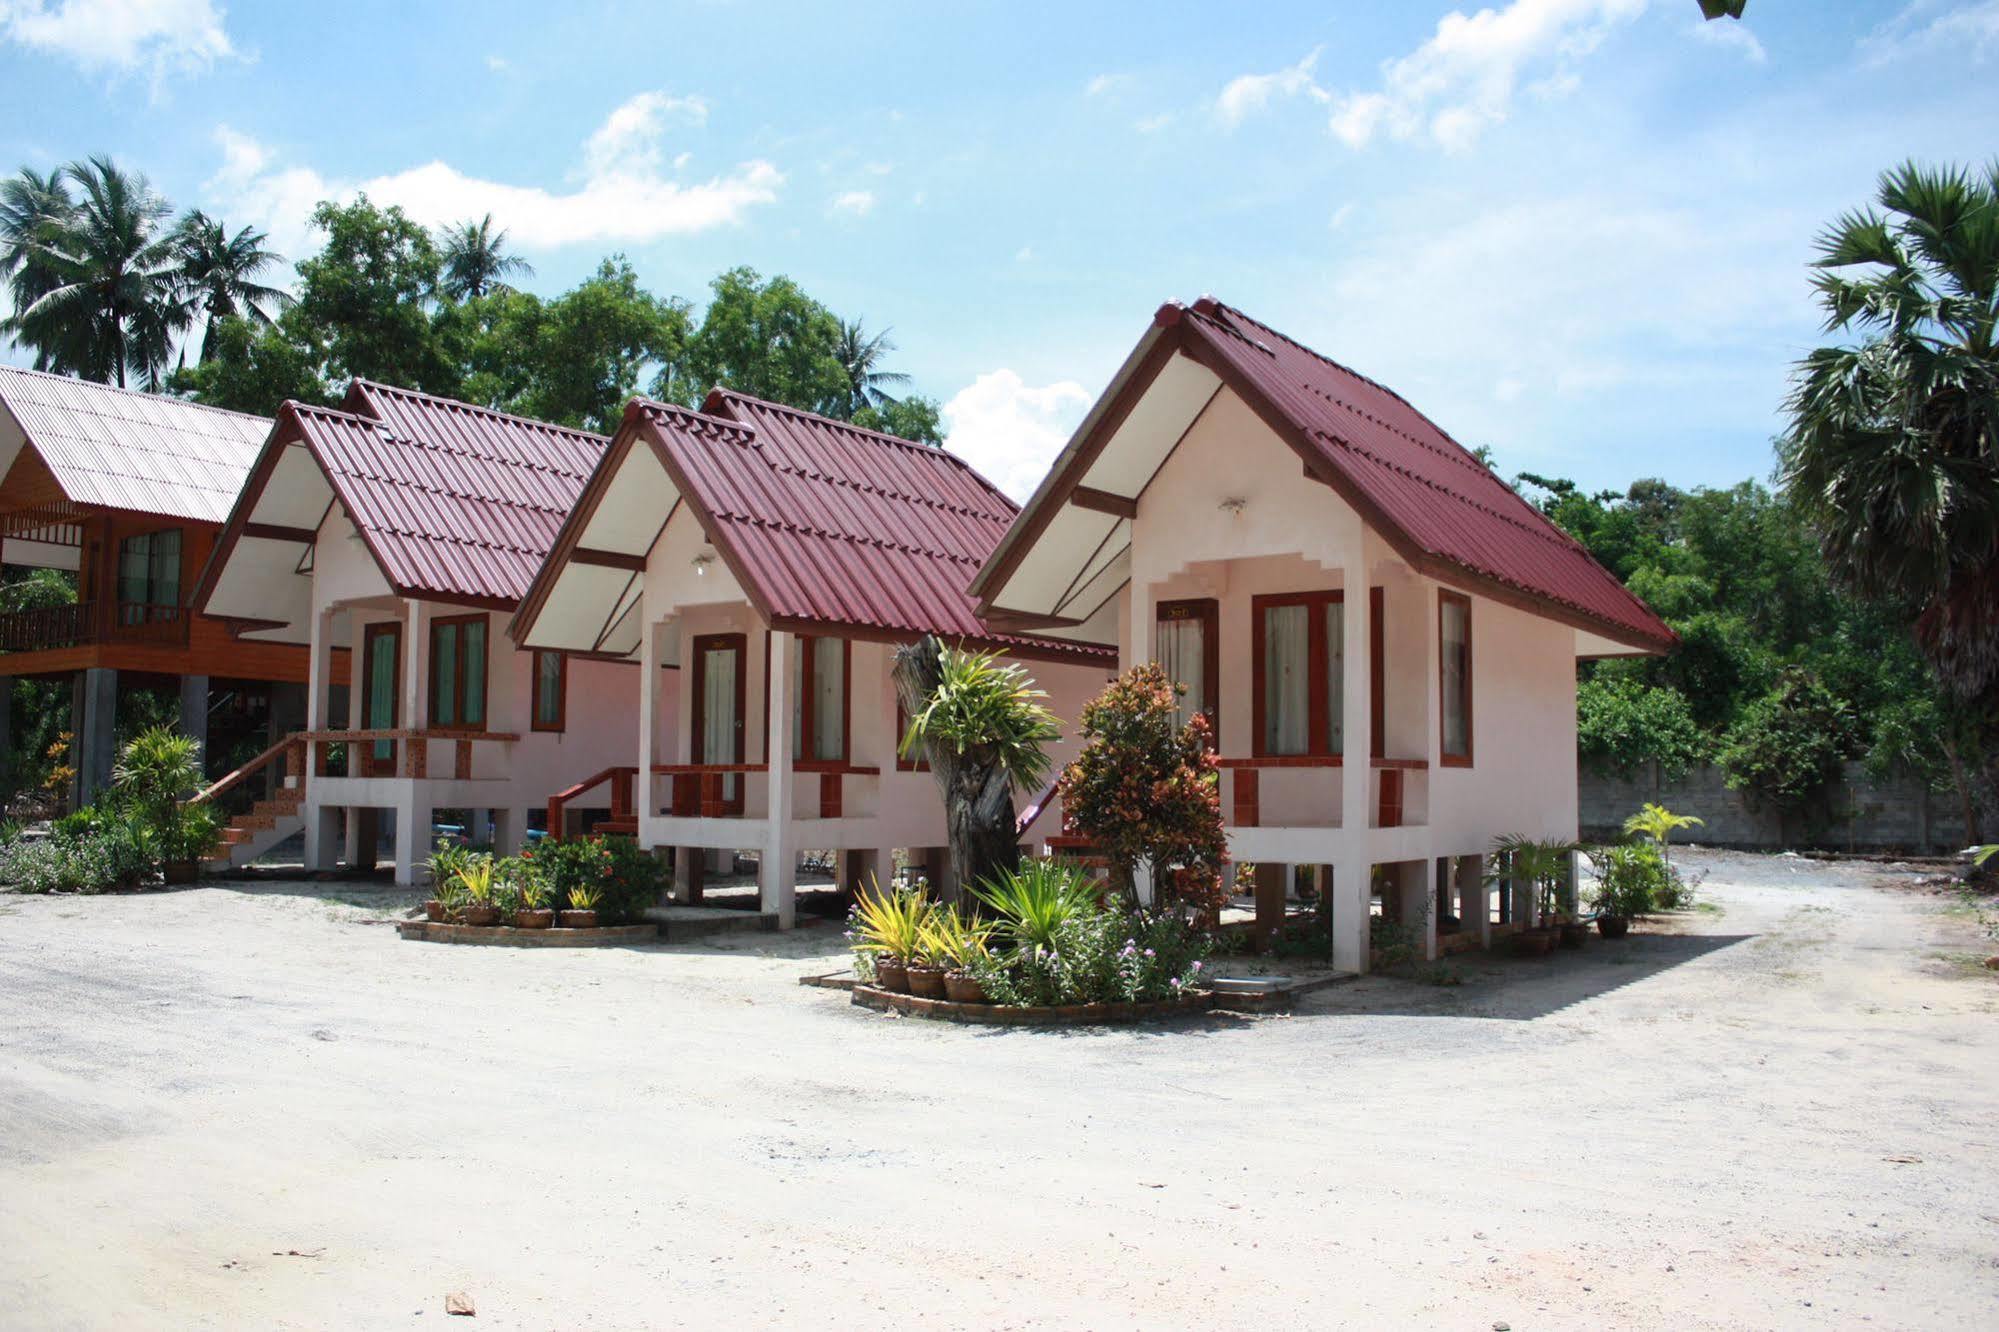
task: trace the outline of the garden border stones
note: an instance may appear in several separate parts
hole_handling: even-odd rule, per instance
[[[476,944],[518,947],[586,948],[657,942],[662,935],[657,923],[578,929],[556,928],[527,930],[503,926],[475,926],[418,920],[397,922],[397,932],[402,939],[453,944]]]

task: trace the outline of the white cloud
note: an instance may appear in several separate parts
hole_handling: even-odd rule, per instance
[[[1946,4],[1939,0],[1913,0],[1893,17],[1877,27],[1860,42],[1860,50],[1870,63],[1879,64],[1906,57],[1952,50],[1967,52],[1980,59],[1999,46],[1999,0],[1976,0],[1972,3]]]
[[[1381,132],[1400,140],[1429,138],[1449,152],[1468,149],[1485,129],[1504,120],[1524,79],[1539,96],[1558,95],[1574,86],[1573,64],[1595,49],[1614,26],[1642,14],[1648,0],[1513,0],[1502,8],[1484,8],[1471,15],[1456,10],[1439,21],[1435,33],[1412,53],[1384,62],[1380,88],[1336,97],[1330,121],[1332,132],[1353,148],[1363,147]]]
[[[1343,227],[1352,216],[1357,205],[1350,201],[1339,206],[1333,213],[1329,219],[1329,229],[1337,230]]]
[[[702,182],[677,180],[663,171],[661,143],[671,122],[697,127],[705,122],[709,108],[703,99],[646,92],[617,107],[585,143],[580,185],[566,193],[473,177],[440,160],[363,180],[329,178],[306,166],[280,166],[266,147],[225,125],[215,133],[224,161],[206,187],[217,202],[270,232],[279,250],[294,258],[310,249],[309,215],[316,202],[364,193],[378,203],[399,205],[418,221],[434,226],[491,213],[517,246],[548,249],[575,244],[650,240],[738,224],[756,207],[774,202],[785,177],[772,163],[755,158]],[[684,155],[674,158],[674,170],[684,165]]]
[[[66,57],[86,69],[127,71],[148,67],[158,76],[172,70],[199,71],[237,54],[213,0],[56,0],[0,0],[0,35],[29,48]]]
[[[1135,122],[1134,129],[1143,134],[1154,134],[1167,128],[1174,122],[1175,116],[1171,113],[1162,112],[1158,114],[1142,118]]]
[[[1738,52],[1751,63],[1762,64],[1768,61],[1767,51],[1751,29],[1738,20],[1731,19],[1712,21],[1696,18],[1691,25],[1690,32],[1701,42]]]
[[[1217,98],[1216,111],[1224,123],[1233,128],[1249,115],[1264,109],[1274,100],[1303,94],[1324,102],[1328,95],[1313,81],[1313,71],[1321,52],[1316,48],[1296,64],[1272,73],[1244,75],[1229,81]]]
[[[510,70],[511,64],[505,57],[495,54],[489,54],[485,61],[488,70],[495,73],[503,73]]]
[[[980,375],[941,407],[950,448],[1008,495],[1020,501],[1031,493],[1081,420],[1092,397],[1079,383],[1064,380],[1038,387],[1027,385],[1017,372],[1004,368]]]
[[[1033,249],[1029,246],[1022,246],[1016,253],[1014,257],[1017,263],[1027,263],[1032,261],[1035,257]]]
[[[1091,78],[1085,86],[1085,95],[1092,97],[1102,96],[1130,85],[1133,80],[1129,74],[1117,73],[1104,73]]]
[[[857,218],[867,216],[876,206],[876,197],[872,191],[858,189],[846,191],[835,196],[829,206],[833,212]]]

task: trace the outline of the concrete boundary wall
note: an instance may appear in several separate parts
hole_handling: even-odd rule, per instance
[[[1781,818],[1771,808],[1754,806],[1739,792],[1727,788],[1721,768],[1702,764],[1671,780],[1662,780],[1654,764],[1627,775],[1600,775],[1585,768],[1579,773],[1580,825],[1585,840],[1605,840],[1619,835],[1623,820],[1648,800],[1703,819],[1706,825],[1676,836],[1689,843],[1760,850],[1809,849],[1946,854],[1962,848],[1968,841],[1960,803],[1954,790],[1934,791],[1904,773],[1881,783],[1870,780],[1859,764],[1848,762],[1825,807],[1808,816]]]

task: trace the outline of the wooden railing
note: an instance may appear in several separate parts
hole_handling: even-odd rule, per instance
[[[123,602],[113,607],[107,624],[96,602],[79,602],[0,614],[0,651],[20,652],[103,643],[140,643],[173,646],[187,643],[190,612],[181,606]]]
[[[659,764],[652,766],[651,774],[669,777],[672,782],[670,808],[674,817],[715,818],[741,816],[741,802],[724,799],[724,777],[768,772],[766,763],[742,763],[738,764]],[[794,760],[791,771],[803,775],[817,775],[820,779],[820,818],[839,818],[844,816],[844,779],[851,776],[868,777],[880,776],[880,768],[834,760]]]
[[[309,745],[311,756],[310,768],[314,775],[327,776],[327,746],[334,744],[346,745],[349,776],[393,776],[411,780],[428,778],[428,742],[451,742],[454,747],[453,779],[470,779],[472,775],[472,745],[480,742],[511,744],[522,738],[516,733],[408,728],[359,729],[303,731],[295,737]],[[395,745],[389,759],[379,765],[370,764],[372,746],[379,741]]]
[[[194,795],[189,802],[196,804],[208,803],[240,786],[252,776],[282,759],[285,764],[285,776],[295,778],[299,790],[304,790],[307,768],[306,760],[307,748],[304,733],[297,733],[284,738],[244,764]]]
[[[586,793],[608,782],[611,788],[611,828],[602,831],[637,831],[634,791],[638,770],[636,766],[608,768],[550,797],[547,802],[547,838],[552,841],[560,841],[564,835],[565,818],[568,807]]]

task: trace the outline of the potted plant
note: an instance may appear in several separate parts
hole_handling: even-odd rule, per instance
[[[556,912],[548,907],[548,884],[529,864],[522,867],[515,884],[517,903],[513,916],[513,924],[520,929],[548,929],[554,922]]]
[[[1495,840],[1495,854],[1488,858],[1487,882],[1510,882],[1517,888],[1523,884],[1534,896],[1542,924],[1534,929],[1525,929],[1512,936],[1512,950],[1521,955],[1547,955],[1559,941],[1566,947],[1580,947],[1587,928],[1573,919],[1573,891],[1569,876],[1578,845],[1570,840],[1509,834]]]
[[[470,862],[471,852],[441,836],[428,862],[433,895],[423,903],[427,919],[437,923],[451,919],[461,893],[458,887],[459,872]]]
[[[974,964],[988,955],[988,943],[994,927],[975,915],[967,919],[951,908],[935,910],[922,931],[921,948],[926,955],[943,963],[944,996],[953,1002],[986,1003],[989,997],[973,971]]]
[[[872,892],[864,888],[858,892],[852,919],[858,939],[855,949],[868,955],[873,962],[876,988],[898,993],[910,991],[908,969],[920,946],[922,932],[933,906],[912,889],[883,890],[878,883]]]
[[[478,856],[473,858],[459,871],[458,882],[464,891],[465,903],[460,913],[464,924],[475,926],[490,926],[498,924],[501,918],[501,909],[494,899],[494,866],[490,856]]]
[[[597,906],[600,900],[600,892],[593,885],[579,884],[570,889],[567,896],[567,908],[559,912],[559,923],[563,928],[582,929],[596,928],[598,919]]]
[[[195,883],[198,877],[200,858],[216,846],[223,820],[219,812],[212,805],[182,803],[167,817],[159,839],[164,881],[169,884]]]
[[[1654,843],[1638,842],[1625,845],[1601,848],[1591,856],[1597,866],[1597,881],[1591,897],[1591,908],[1595,912],[1599,931],[1607,938],[1619,938],[1628,933],[1633,918],[1650,912],[1655,907],[1657,886],[1664,881],[1667,871],[1663,855]]]

